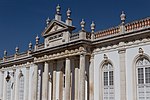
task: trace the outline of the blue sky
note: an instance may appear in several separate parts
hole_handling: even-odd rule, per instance
[[[140,19],[150,16],[150,0],[0,0],[0,57],[3,57],[3,52],[6,48],[8,55],[11,55],[15,53],[15,47],[19,45],[20,51],[21,52],[25,51],[28,49],[28,45],[31,40],[34,46],[35,42],[35,38],[38,34],[40,38],[40,42],[43,42],[43,38],[41,37],[41,33],[46,25],[45,19],[46,20],[48,16],[51,19],[53,19],[55,14],[55,8],[59,3],[61,7],[62,19],[65,20],[66,18],[66,12],[67,8],[70,8],[72,12],[71,18],[73,19],[73,24],[77,29],[74,31],[78,31],[81,29],[80,26],[80,22],[82,18],[85,19],[86,25],[86,30],[90,32],[90,25],[92,21],[94,21],[96,25],[96,31],[119,25],[120,23],[120,15],[122,10],[125,12],[126,16],[126,22],[129,22]]]

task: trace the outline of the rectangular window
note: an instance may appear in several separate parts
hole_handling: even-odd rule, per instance
[[[113,71],[109,71],[109,85],[113,85]]]
[[[138,84],[144,84],[144,77],[143,68],[138,68]]]
[[[150,67],[146,68],[145,69],[145,75],[146,83],[150,83]]]
[[[108,86],[108,72],[104,72],[104,86]]]

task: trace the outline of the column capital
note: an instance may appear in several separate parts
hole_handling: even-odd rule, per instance
[[[126,49],[124,48],[120,49],[119,48],[118,53],[121,54],[126,52]]]
[[[66,60],[70,60],[72,58],[70,57],[66,57]]]
[[[26,69],[29,69],[30,67],[30,65],[28,63],[26,66]]]
[[[86,52],[82,52],[80,55],[80,57],[82,57],[86,55]]]

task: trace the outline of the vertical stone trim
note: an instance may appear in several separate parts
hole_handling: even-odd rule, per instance
[[[43,79],[42,82],[42,100],[48,100],[48,76],[49,70],[49,66],[48,62],[45,62],[44,65]]]
[[[34,66],[34,70],[33,81],[32,85],[33,89],[32,92],[33,96],[32,94],[32,100],[37,100],[37,96],[38,86],[38,65],[35,64]]]
[[[75,81],[74,79],[75,83],[75,100],[79,100],[79,94],[78,96],[79,92],[78,94],[79,90],[79,84],[78,86],[79,80],[79,71],[77,63],[78,63],[77,59],[75,59],[75,64],[74,62],[75,70]]]
[[[49,91],[48,89],[49,93],[48,92],[49,96],[48,94],[49,99],[47,100],[53,100],[52,96],[53,98],[53,92],[52,81],[53,83],[52,79],[53,69],[53,65],[51,61],[50,63],[50,68],[49,66],[50,71],[49,76]]]
[[[19,95],[18,97],[19,94],[18,93],[18,84],[19,86],[18,81],[18,76],[17,71],[16,69],[15,80],[15,84],[14,82],[15,88],[15,99],[13,100],[18,100]]]
[[[6,78],[5,76],[5,72],[4,72],[3,85],[3,99],[1,100],[6,100],[6,83],[7,85],[6,81],[5,77]]]
[[[53,100],[56,100],[56,63],[57,65],[56,61],[54,61],[53,66],[53,85],[52,83],[53,87]]]
[[[4,77],[4,73],[1,69],[0,72],[0,83],[1,81],[0,86],[0,99],[2,100],[3,96],[3,85]]]
[[[89,100],[94,100],[94,54],[91,54],[90,62],[89,73]]]
[[[28,100],[29,98],[29,74],[30,66],[28,65],[26,65],[26,77],[25,82],[25,86],[24,90],[25,88],[24,96],[24,100]]]
[[[70,82],[71,84],[70,80],[70,76],[71,72],[70,67],[70,59],[68,58],[66,58],[66,62],[65,71],[65,100],[70,100],[70,84],[71,86]]]
[[[60,71],[59,76],[59,100],[63,100],[63,73],[64,72]]]
[[[85,100],[85,54],[81,54],[80,57],[80,100]]]
[[[75,66],[76,57],[73,57],[71,60],[71,73],[72,71],[71,76],[71,90],[70,88],[71,92],[71,100],[75,100],[75,80],[76,82],[75,77],[75,68],[76,64]]]
[[[120,100],[126,100],[126,71],[125,58],[125,54],[126,50],[124,49],[122,49],[118,51],[119,55],[120,63]]]
[[[12,90],[11,95],[12,93],[11,100],[15,100],[15,88],[16,80],[15,82],[16,76],[16,69],[13,69],[13,73],[12,82],[13,83]]]

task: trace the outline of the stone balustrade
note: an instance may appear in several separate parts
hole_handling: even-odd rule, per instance
[[[42,44],[38,44],[38,49],[44,49],[44,43],[40,43]]]
[[[70,41],[74,40],[79,39],[79,33],[72,33],[70,37]]]
[[[125,31],[129,32],[132,31],[141,29],[146,27],[150,27],[150,17],[137,21],[135,21],[131,23],[126,24],[125,27]]]
[[[119,27],[116,27],[112,28],[106,30],[100,31],[95,33],[95,39],[109,35],[116,34],[117,34],[121,31],[119,31]]]
[[[137,21],[135,21],[131,23],[128,23],[124,25],[125,29],[125,33],[128,32],[139,30],[149,27],[150,27],[150,17]],[[115,34],[119,34],[120,32],[120,27],[118,26],[116,27],[105,30],[96,32],[95,35],[95,39],[96,39],[106,36]]]

